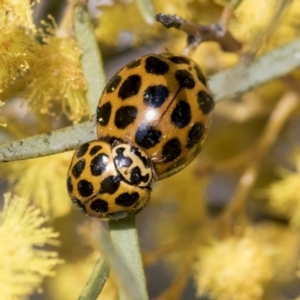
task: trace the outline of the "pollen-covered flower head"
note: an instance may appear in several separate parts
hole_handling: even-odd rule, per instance
[[[286,170],[281,170],[282,179],[277,181],[270,185],[268,189],[264,193],[269,199],[270,205],[280,213],[288,216],[292,225],[298,228],[300,227],[300,184],[299,186],[300,178],[300,151],[298,150],[294,156],[295,171],[293,172]]]
[[[32,49],[36,43],[28,33],[24,27],[18,27],[14,25],[5,13],[5,12],[0,9],[0,66],[1,64],[0,73],[0,93],[4,91],[8,86],[21,76],[24,76],[27,72],[29,68],[29,63],[28,61],[33,54]]]
[[[7,178],[13,191],[18,194],[32,199],[33,203],[39,207],[45,215],[55,218],[64,216],[69,213],[72,208],[71,203],[69,200],[66,188],[66,180],[65,178],[72,152],[65,153],[28,160],[14,162],[10,162],[2,166],[2,172],[1,176]]]
[[[210,246],[200,248],[198,255],[199,260],[195,265],[195,280],[198,291],[198,295],[208,294],[212,299],[225,300],[257,300],[262,299],[264,284],[272,277],[272,266],[271,259],[274,253],[267,244],[262,242],[256,234],[251,229],[242,236],[234,236]]]
[[[26,18],[21,16],[19,11],[25,10],[21,4],[18,8],[13,3],[5,8],[0,7],[0,93],[6,92],[7,95],[18,95],[28,103],[28,108],[35,111],[46,114],[53,114],[56,107],[72,121],[77,122],[88,114],[87,102],[85,94],[86,90],[86,83],[80,65],[80,59],[81,53],[76,44],[75,39],[71,36],[59,36],[59,31],[55,24],[54,20],[50,17],[52,24],[43,21],[43,30],[36,30],[33,24],[32,15],[32,8],[29,1],[14,1],[17,2],[22,2],[26,7]],[[21,89],[13,86],[17,79],[22,82]],[[2,101],[7,100],[1,98]]]
[[[33,22],[32,15],[33,13],[32,8],[35,4],[39,3],[39,0],[2,0],[0,3],[1,3],[0,8],[0,15],[5,14],[9,20],[11,24],[12,24],[17,27],[22,27],[27,30],[30,31],[36,31],[35,26]],[[3,20],[1,15],[0,21],[1,20]]]
[[[29,201],[25,198],[17,197],[8,193],[4,195],[4,207],[0,214],[0,275],[0,283],[1,299],[21,300],[35,291],[39,290],[44,277],[54,275],[53,269],[57,264],[61,263],[56,252],[43,249],[44,245],[57,245],[58,241],[56,240],[58,236],[51,228],[43,226],[45,219],[40,215],[40,210],[29,205]]]
[[[86,83],[80,65],[80,59],[81,53],[76,44],[75,40],[70,37],[60,37],[57,33],[58,31],[53,21],[52,25],[44,23],[47,29],[46,32],[39,32],[44,43],[35,46],[33,50],[34,54],[29,62],[30,71],[28,76],[26,76],[27,85],[20,95],[28,103],[30,108],[37,110],[42,113],[50,114],[54,111],[53,107],[58,104],[61,108],[62,112],[72,121],[77,122],[89,113],[85,94],[86,90]]]

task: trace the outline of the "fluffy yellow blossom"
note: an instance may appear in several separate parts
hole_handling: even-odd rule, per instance
[[[278,1],[276,0],[263,0],[265,1],[257,0],[246,0],[242,1],[238,8],[235,10],[234,14],[236,18],[235,21],[233,18],[231,25],[233,30],[237,37],[241,37],[244,42],[250,42],[254,39],[269,26],[271,22],[277,7]],[[248,25],[251,24],[251,26]]]
[[[76,44],[75,40],[70,37],[61,37],[57,35],[58,30],[54,26],[45,24],[46,32],[38,32],[43,43],[37,42],[37,32],[33,24],[32,17],[32,8],[29,1],[22,1],[3,1],[7,4],[0,8],[0,63],[2,67],[0,71],[0,93],[4,91],[17,79],[22,78],[26,84],[19,95],[20,97],[25,99],[31,108],[42,113],[53,113],[53,106],[58,104],[63,113],[72,121],[77,122],[87,115],[88,109],[85,95],[86,89],[86,85],[80,64],[80,57],[81,53]]]
[[[39,1],[21,0],[2,0],[0,3],[0,63],[1,67],[0,72],[0,93],[17,78],[24,75],[28,71],[29,67],[28,61],[32,55],[32,48],[37,44],[32,35],[36,30],[32,17],[32,6]]]
[[[0,66],[1,64],[0,73],[0,94],[5,89],[15,80],[20,76],[23,76],[27,72],[29,68],[29,64],[28,59],[33,56],[32,49],[36,43],[28,33],[24,27],[18,27],[14,25],[5,13],[5,12],[0,9]]]
[[[48,26],[48,35],[43,34],[43,44],[35,46],[33,50],[34,54],[33,59],[29,61],[30,69],[30,74],[26,78],[28,84],[26,89],[19,95],[27,100],[30,106],[36,108],[42,113],[50,113],[54,111],[53,107],[55,103],[59,104],[64,114],[72,121],[77,122],[89,113],[85,95],[86,89],[86,83],[80,65],[80,57],[81,53],[76,44],[75,40],[69,37],[59,37],[54,29]]]
[[[154,36],[153,28],[143,20],[143,18],[135,1],[133,1],[129,4],[115,4],[112,6],[106,6],[101,8],[101,14],[99,17],[99,26],[96,27],[95,32],[96,36],[102,43],[107,45],[111,47],[124,48],[145,42],[145,37]],[[133,17],[124,17],[126,16],[135,16]]]
[[[269,0],[243,0],[234,13],[236,18],[231,21],[230,25],[230,29],[234,35],[244,43],[250,43],[250,48],[252,47],[254,51],[259,49],[262,52],[267,51],[277,46],[290,41],[299,35],[299,27],[296,22],[299,18],[299,11],[300,5],[299,1]]]
[[[286,9],[276,29],[275,33],[271,41],[270,42],[270,46],[274,47],[290,41],[294,38],[298,37],[299,33],[299,27],[298,22],[300,15],[299,13],[300,9],[300,2],[298,1],[290,1],[289,5]]]
[[[22,27],[27,30],[30,30],[35,31],[35,26],[33,22],[32,15],[32,8],[35,4],[39,2],[39,0],[5,0],[1,0],[0,3],[0,15],[5,14],[9,18],[10,22],[16,26]],[[1,20],[2,19],[2,15],[0,19]]]
[[[45,215],[53,217],[60,217],[65,215],[70,212],[72,206],[66,188],[66,174],[72,153],[69,152],[56,155],[43,157],[30,160],[13,162],[5,164],[1,166],[1,174],[6,177],[11,184],[11,188],[16,193],[25,197],[32,199],[36,206],[40,207]]]
[[[8,193],[4,195],[4,207],[0,214],[0,275],[0,283],[1,299],[14,300],[26,299],[28,295],[37,290],[40,291],[40,285],[45,277],[54,275],[53,269],[56,265],[61,263],[57,256],[56,252],[45,250],[41,248],[47,244],[53,245],[58,243],[56,239],[58,234],[48,227],[43,227],[45,220],[40,214],[40,210],[28,205],[28,200]]]
[[[300,150],[294,157],[295,162],[296,170],[295,172],[286,171],[288,170],[281,171],[282,175],[282,179],[270,185],[270,186],[266,192],[268,198],[271,206],[279,212],[288,216],[292,225],[299,228],[300,226],[300,184],[299,186],[300,178]]]
[[[274,253],[267,244],[251,231],[240,237],[234,236],[210,246],[200,249],[199,254],[199,260],[195,265],[195,279],[198,290],[198,295],[208,294],[212,299],[223,300],[257,300],[261,299],[264,292],[263,286],[272,276],[273,271],[271,258]]]

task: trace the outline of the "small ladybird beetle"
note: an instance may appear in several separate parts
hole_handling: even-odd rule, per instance
[[[92,217],[118,219],[137,214],[149,201],[152,182],[175,174],[190,163],[200,151],[207,135],[214,106],[214,102],[207,87],[206,79],[195,62],[187,57],[165,53],[160,55],[152,54],[143,56],[129,63],[118,72],[109,82],[105,88],[100,99],[96,114],[96,125],[97,139],[81,146],[74,154],[68,173],[67,185],[69,194],[75,206]]]
[[[151,190],[149,186],[152,180],[152,172],[150,160],[143,155],[136,147],[125,144],[120,144],[114,148],[108,143],[100,140],[96,140],[82,145],[75,153],[71,163],[67,182],[68,190],[74,205],[82,211],[93,217],[118,219],[123,218],[142,209],[148,202]],[[130,158],[132,152],[138,159],[136,163]],[[140,170],[145,171],[142,175]]]

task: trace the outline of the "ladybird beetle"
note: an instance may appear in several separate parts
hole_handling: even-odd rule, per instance
[[[67,185],[69,194],[75,206],[92,217],[112,219],[121,219],[135,214],[148,204],[151,190],[150,186],[153,181],[168,177],[178,172],[190,163],[200,151],[207,135],[214,106],[214,102],[207,87],[206,79],[195,62],[187,57],[166,53],[158,55],[152,54],[145,55],[127,64],[109,81],[102,94],[96,112],[96,126],[97,140],[82,145],[74,154],[68,173]]]

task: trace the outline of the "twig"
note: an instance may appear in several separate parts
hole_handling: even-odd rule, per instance
[[[251,65],[249,65],[242,63],[234,67],[221,72],[213,76],[209,82],[210,88],[214,96],[216,102],[239,96],[252,89],[277,78],[282,77],[300,66],[300,37],[292,42],[284,45],[274,50],[269,52],[262,56],[255,59]]]
[[[103,257],[100,257],[96,264],[90,277],[86,285],[82,291],[80,296],[77,300],[92,300],[97,299],[104,286],[104,285],[108,278],[110,269]]]
[[[0,150],[0,161],[5,162],[15,160],[20,160],[39,157],[59,153],[65,151],[69,151],[79,147],[82,144],[88,141],[95,139],[94,121],[88,121],[83,123],[38,135],[15,141],[1,145]]]
[[[270,149],[277,139],[280,132],[290,116],[299,105],[299,96],[294,92],[287,92],[278,102],[272,113],[266,126],[262,134],[258,140],[253,150],[247,166],[240,178],[238,185],[229,205],[227,207],[224,213],[221,217],[221,221],[225,222],[228,226],[222,227],[231,231],[232,223],[237,223],[236,217],[240,220],[239,224],[243,224],[245,220],[244,209],[247,198],[257,178],[262,161],[265,157]]]
[[[176,15],[166,14],[161,13],[156,15],[156,20],[160,22],[167,28],[171,28],[172,27],[184,31],[188,35],[187,40],[187,46],[184,53],[185,55],[189,55],[201,42],[208,41],[214,41],[218,42],[224,51],[235,52],[241,49],[241,43],[235,39],[232,35],[227,29],[228,21],[230,17],[232,12],[231,7],[227,6],[223,11],[223,12],[218,23],[209,25],[204,25],[193,22],[182,18]]]

